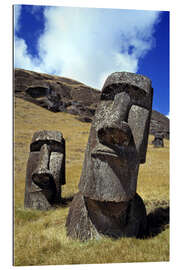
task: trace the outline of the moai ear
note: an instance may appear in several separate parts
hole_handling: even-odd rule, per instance
[[[132,106],[129,112],[128,119],[128,123],[131,129],[138,154],[139,154],[140,163],[145,163],[146,159],[146,154],[148,141],[149,127],[150,123],[151,111],[147,109],[140,107],[136,105],[132,105]]]

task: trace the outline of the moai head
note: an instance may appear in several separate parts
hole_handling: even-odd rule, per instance
[[[51,207],[52,204],[60,201],[61,197],[61,185],[65,185],[65,141],[61,132],[57,131],[39,131],[34,133],[30,147],[30,153],[27,165],[26,181],[25,196],[25,202],[24,200],[25,207],[38,209],[45,210]]]
[[[153,139],[152,144],[153,144],[155,148],[159,148],[164,147],[164,143],[163,140],[164,136],[163,133],[159,132],[157,132],[154,137],[154,141]]]
[[[152,100],[153,90],[151,86],[151,81],[146,77],[137,74],[125,72],[117,72],[110,75],[106,80],[102,89],[101,100],[94,117],[91,128],[81,177],[79,185],[80,192],[86,197],[98,201],[119,202],[128,201],[133,198],[136,192],[137,180],[139,164],[145,162],[146,156],[149,129],[152,106]]]

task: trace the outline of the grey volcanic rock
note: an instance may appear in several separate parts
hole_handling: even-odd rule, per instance
[[[64,111],[73,114],[77,115],[77,119],[84,122],[91,122],[95,113],[95,111],[100,100],[101,92],[74,80],[62,77],[39,73],[31,71],[16,68],[14,72],[14,88],[15,96],[29,101],[54,112]],[[150,134],[155,135],[156,132],[163,132],[164,138],[169,139],[169,119],[165,116],[158,112],[153,110],[151,117],[150,130]],[[138,82],[138,79],[133,81],[133,88],[139,87],[143,94],[143,88],[147,82],[139,75],[141,79]],[[118,74],[116,71],[111,79],[110,77],[104,86],[104,87],[108,90],[112,80],[118,83]],[[126,87],[126,85],[131,79],[127,77],[127,73],[125,79],[121,76],[121,88]],[[28,89],[37,89],[37,94],[33,97],[29,93]],[[48,90],[51,89],[52,98],[48,97],[46,90],[50,91]],[[106,92],[106,99],[108,96]]]
[[[46,210],[50,208],[54,203],[59,203],[61,200],[61,185],[65,185],[65,141],[61,132],[55,131],[39,131],[34,133],[30,147],[30,151],[29,158],[27,164],[24,204],[25,208],[32,208],[42,210]]]
[[[158,112],[153,110],[152,112],[151,119],[150,130],[150,134],[154,135],[154,136],[158,133],[162,133],[164,137],[164,138],[169,139],[170,134],[169,125],[169,119],[162,114]]]
[[[73,198],[73,202],[70,208],[68,216],[66,222],[67,235],[70,236],[75,239],[79,238],[82,241],[95,238],[95,239],[99,239],[101,237],[100,236],[97,230],[91,221],[89,217],[88,211],[85,202],[84,197],[81,193],[77,193]]]
[[[34,99],[35,99],[35,103],[51,111],[55,112],[64,111],[65,107],[65,106],[61,100],[61,99],[60,95],[50,88],[38,86],[32,86],[28,88],[27,88],[25,92],[28,99],[28,96]]]
[[[155,148],[159,148],[164,147],[163,137],[164,139],[164,137],[162,133],[156,133],[154,140],[152,141],[152,145],[153,144]]]
[[[146,77],[132,73],[123,72],[111,74],[105,82],[101,96],[101,100],[97,109],[92,123],[85,155],[82,172],[79,185],[79,192],[72,203],[67,220],[67,229],[68,235],[74,237],[75,234],[79,239],[91,238],[91,234],[87,228],[87,235],[82,235],[80,222],[85,222],[90,230],[95,227],[99,234],[108,234],[112,236],[134,236],[138,237],[140,228],[143,232],[146,228],[146,213],[144,204],[140,197],[136,194],[137,178],[140,163],[144,163],[146,155],[151,113],[153,90],[151,86],[151,81]],[[75,215],[79,215],[78,219],[73,218]],[[79,209],[76,208],[78,204]]]
[[[100,97],[100,92],[77,81],[70,79],[53,75],[44,74],[16,68],[14,72],[14,88],[15,96],[27,100],[40,106],[55,112],[63,111],[90,118],[92,119],[98,102]]]

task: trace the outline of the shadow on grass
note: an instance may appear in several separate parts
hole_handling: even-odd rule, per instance
[[[148,227],[147,232],[144,238],[146,238],[153,237],[157,235],[167,228],[167,226],[169,223],[169,206],[165,208],[159,207],[154,210],[147,215],[147,217]]]
[[[57,205],[57,203],[53,205],[56,209],[57,208],[62,207],[60,208],[64,207],[62,208],[69,207],[73,199],[73,196],[71,196],[67,197],[61,198],[61,203],[60,201]]]

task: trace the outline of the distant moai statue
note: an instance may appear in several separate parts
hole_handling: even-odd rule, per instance
[[[32,208],[42,210],[48,210],[52,205],[61,202],[61,185],[65,185],[65,141],[61,132],[57,131],[45,131],[39,131],[34,133],[30,147],[30,151],[29,158],[27,164],[25,192],[24,204],[25,208]]]
[[[111,237],[142,237],[147,227],[146,209],[142,199],[136,192],[138,172],[140,163],[145,163],[152,106],[152,102],[153,90],[151,86],[151,81],[146,77],[137,74],[125,72],[115,72],[108,77],[105,82],[102,90],[101,99],[93,120],[84,159],[83,167],[79,185],[79,192],[75,195],[70,208],[66,222],[67,235],[75,239],[85,240],[94,238],[98,239],[103,235],[107,235]]]
[[[159,132],[157,132],[154,136],[154,140],[152,141],[152,145],[153,144],[155,148],[159,148],[164,147],[164,142],[163,141],[164,137],[163,133]]]

